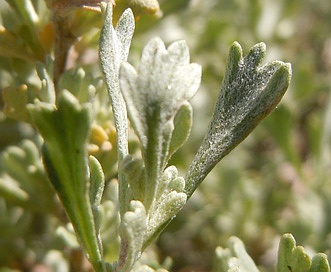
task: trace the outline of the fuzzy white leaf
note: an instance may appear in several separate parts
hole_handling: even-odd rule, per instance
[[[122,245],[124,244],[126,245],[124,251],[126,251],[126,256],[125,263],[121,271],[130,271],[135,262],[139,259],[141,254],[144,236],[145,236],[146,226],[147,222],[146,211],[143,204],[139,201],[130,201],[130,210],[125,213],[122,220],[121,227],[123,235],[121,235]],[[123,243],[123,239],[125,242]]]
[[[101,66],[104,74],[107,87],[110,97],[113,109],[118,138],[119,156],[120,161],[128,153],[127,126],[126,107],[119,88],[119,70],[121,63],[127,60],[129,49],[135,26],[132,11],[129,9],[124,12],[119,20],[115,30],[112,24],[112,17],[113,15],[112,4],[102,5],[105,15],[104,23],[100,37],[100,46],[99,53],[101,62]]]
[[[121,90],[126,103],[129,116],[132,125],[141,143],[142,151],[146,172],[146,177],[148,192],[146,191],[144,204],[147,210],[154,198],[160,175],[165,167],[168,156],[172,133],[174,129],[174,118],[179,109],[190,99],[194,96],[200,85],[201,77],[201,69],[199,65],[190,62],[188,49],[185,41],[179,41],[172,44],[166,49],[164,44],[158,37],[150,41],[145,47],[143,51],[140,64],[137,72],[129,63],[123,63],[120,70],[120,80]]]

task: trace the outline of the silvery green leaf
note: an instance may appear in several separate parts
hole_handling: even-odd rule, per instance
[[[103,171],[101,166],[99,162],[95,157],[91,156],[89,158],[90,181],[89,192],[89,196],[95,224],[96,233],[99,245],[99,246],[102,250],[102,243],[100,235],[100,224],[101,226],[100,220],[101,222],[100,215],[100,209],[101,201],[104,190],[105,184],[105,180]]]
[[[174,119],[174,127],[169,148],[169,152],[168,157],[165,161],[166,163],[172,155],[186,142],[189,136],[191,130],[193,114],[191,113],[193,112],[192,107],[189,103],[185,103],[178,111]]]
[[[122,62],[127,60],[130,46],[135,26],[132,12],[129,8],[123,13],[119,20],[115,30],[112,24],[112,20],[113,12],[112,3],[108,4],[102,4],[104,15],[104,23],[100,37],[100,47],[99,52],[102,70],[104,74],[113,109],[118,138],[119,159],[121,159],[128,154],[127,139],[127,125],[126,108],[119,87],[119,69]]]
[[[153,208],[151,213],[148,226],[149,227],[146,234],[146,241],[149,241],[151,237],[155,237],[155,234],[159,234],[165,227],[177,214],[181,210],[185,204],[187,200],[187,194],[180,192],[172,191],[161,200],[156,203],[157,207]],[[160,231],[159,228],[163,228]]]
[[[104,189],[105,183],[103,171],[101,166],[99,162],[95,157],[91,156],[89,158],[90,179],[90,189],[89,187],[90,195],[90,199],[91,205],[95,206],[99,206],[101,203],[102,196]]]
[[[162,231],[165,227],[176,215],[183,207],[185,205],[187,198],[186,194],[183,192],[185,187],[185,181],[183,177],[178,176],[178,172],[175,166],[170,166],[164,171],[159,183],[158,189],[156,194],[155,199],[148,213],[148,227],[145,239],[147,244]]]
[[[189,54],[187,46],[184,41],[175,42],[166,49],[161,39],[155,38],[148,43],[144,49],[139,67],[137,73],[131,65],[127,63],[123,63],[120,73],[120,81],[123,95],[126,101],[130,118],[133,122],[133,125],[144,149],[148,147],[148,140],[146,137],[150,128],[148,118],[151,117],[161,124],[165,124],[172,119],[184,102],[192,98],[200,85],[201,71],[198,65],[189,63]]]
[[[264,44],[260,43],[251,48],[246,57],[242,58],[242,50],[239,44],[235,42],[230,50],[226,73],[224,78],[219,96],[217,100],[213,116],[206,135],[195,158],[191,164],[186,177],[186,191],[189,197],[202,181],[217,163],[245,138],[257,125],[266,116],[274,109],[281,99],[289,85],[291,74],[291,68],[290,64],[279,61],[274,61],[264,65],[260,64],[265,55],[266,48]]]
[[[146,229],[147,221],[146,211],[144,205],[139,201],[134,201],[134,200],[130,202],[130,207],[128,211],[124,215],[121,224],[121,255],[119,261],[119,266],[122,271],[130,271],[135,262],[139,259],[142,251],[142,247]]]
[[[120,70],[120,83],[123,96],[126,102],[129,117],[132,125],[141,143],[143,160],[145,164],[147,185],[149,192],[144,203],[147,210],[153,199],[159,176],[166,164],[164,159],[168,157],[171,138],[174,127],[174,118],[181,106],[194,96],[200,84],[201,76],[201,70],[199,65],[190,63],[189,55],[189,51],[185,42],[181,41],[175,42],[166,49],[164,44],[160,39],[156,38],[150,41],[144,48],[138,70],[136,71],[129,63],[123,63]]]
[[[158,200],[160,200],[165,196],[169,194],[169,192],[174,191],[179,192],[183,192],[185,187],[185,181],[183,177],[178,176],[178,171],[176,167],[174,166],[169,166],[169,167],[165,169],[160,180],[157,192],[155,198]]]
[[[113,10],[112,3],[108,4],[102,4],[101,6],[105,17],[103,26],[100,37],[100,45],[99,52],[102,70],[104,74],[107,87],[109,93],[113,111],[117,136],[118,154],[118,161],[120,164],[124,157],[128,155],[128,126],[126,106],[119,88],[119,69],[122,62],[127,60],[129,49],[135,26],[132,12],[129,8],[121,15],[115,30],[112,24]],[[126,203],[128,188],[128,184],[120,171],[118,178],[119,180],[119,192],[120,210],[120,214],[123,215],[126,209]]]

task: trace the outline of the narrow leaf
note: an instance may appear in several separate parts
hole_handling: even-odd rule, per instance
[[[119,70],[121,63],[127,60],[129,48],[135,27],[133,13],[129,10],[125,11],[121,17],[115,31],[112,23],[113,13],[112,3],[106,5],[104,4],[101,5],[104,17],[104,23],[101,31],[99,53],[102,70],[104,74],[106,83],[112,106],[117,134],[118,158],[118,162],[120,165],[122,161],[128,154],[128,126],[126,106],[119,87]],[[119,180],[119,191],[120,211],[121,217],[125,212],[127,207],[126,202],[128,190],[128,183],[120,171],[118,178]]]
[[[104,25],[103,25],[100,37],[100,47],[99,52],[102,70],[105,76],[106,83],[112,105],[115,118],[115,124],[117,131],[118,138],[119,160],[121,161],[128,153],[128,145],[126,107],[119,88],[119,69],[122,62],[127,60],[129,48],[134,30],[134,19],[131,11],[127,10],[121,17],[118,25],[115,30],[112,24],[112,15],[113,17],[112,3],[106,5],[102,5],[104,14]]]

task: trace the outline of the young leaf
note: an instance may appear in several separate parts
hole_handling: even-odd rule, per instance
[[[119,69],[122,62],[127,60],[129,49],[135,26],[132,12],[129,8],[123,13],[119,20],[115,30],[112,24],[112,19],[113,13],[112,4],[104,5],[103,3],[102,7],[105,18],[100,37],[100,45],[99,52],[102,70],[104,74],[106,83],[112,106],[114,116],[117,135],[118,157],[118,162],[120,165],[124,157],[128,155],[128,125],[126,108],[119,86]],[[118,176],[119,182],[119,191],[120,213],[122,217],[127,208],[126,202],[128,190],[128,183],[120,171]]]
[[[156,194],[155,199],[148,213],[148,226],[145,237],[146,245],[162,231],[165,227],[177,214],[183,207],[185,205],[187,198],[186,194],[183,192],[185,187],[185,181],[183,177],[178,176],[178,171],[175,166],[170,166],[164,171],[159,183],[158,189]]]
[[[194,96],[200,84],[201,76],[201,72],[200,65],[189,63],[189,51],[184,41],[179,41],[172,44],[166,49],[163,43],[160,39],[156,38],[150,41],[145,47],[143,51],[139,67],[137,72],[129,63],[123,63],[120,70],[120,82],[122,93],[126,103],[130,120],[133,127],[140,141],[143,159],[145,164],[146,172],[146,179],[148,191],[144,203],[147,209],[151,205],[157,186],[159,176],[166,164],[164,159],[168,157],[171,138],[172,133],[174,129],[174,118],[181,106]]]
[[[121,239],[122,239],[121,244],[121,255],[119,261],[119,267],[123,272],[130,271],[135,262],[140,258],[147,221],[146,211],[143,204],[139,201],[131,201],[130,205],[130,209],[124,214],[123,219],[121,223],[121,232],[122,230]]]
[[[117,130],[118,140],[119,157],[120,161],[128,154],[127,139],[127,126],[126,107],[119,88],[119,69],[122,62],[127,60],[130,46],[135,26],[132,11],[129,9],[124,12],[119,21],[115,30],[112,24],[112,17],[113,13],[112,4],[107,5],[103,4],[102,6],[105,18],[104,19],[104,23],[100,37],[100,47],[99,52],[102,70],[105,76],[105,79],[112,105],[115,118],[115,125]]]
[[[102,195],[104,190],[105,183],[103,171],[101,166],[99,162],[95,157],[91,156],[89,158],[90,179],[91,184],[89,189],[90,191],[90,199],[91,205],[95,206],[99,206],[101,202]]]
[[[174,127],[169,148],[169,152],[168,157],[165,161],[166,163],[172,155],[186,142],[189,136],[191,130],[192,124],[192,120],[193,116],[192,111],[193,113],[192,107],[189,103],[185,103],[178,111],[174,119]]]
[[[103,171],[101,166],[99,162],[95,157],[91,156],[89,158],[90,179],[89,196],[93,214],[95,224],[95,228],[99,245],[99,248],[102,249],[102,242],[100,236],[100,226],[101,222],[100,215],[100,209],[101,201],[104,190],[105,184],[105,180]]]
[[[260,66],[262,60],[265,55],[266,48],[264,44],[260,43],[251,48],[246,57],[242,58],[242,50],[239,44],[235,42],[230,50],[226,73],[222,85],[221,89],[207,133],[190,167],[186,176],[186,191],[189,197],[216,164],[246,137],[257,125],[260,121],[272,111],[281,99],[285,92],[289,84],[291,76],[291,69],[290,64],[276,61]]]

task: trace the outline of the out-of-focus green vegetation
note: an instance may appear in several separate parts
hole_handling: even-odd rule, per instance
[[[129,58],[135,64],[145,43],[153,36],[159,36],[167,42],[185,38],[190,48],[191,60],[202,65],[203,74],[202,87],[192,102],[194,109],[194,123],[189,142],[171,159],[185,170],[198,148],[207,127],[224,72],[227,53],[232,42],[236,40],[241,43],[246,51],[254,44],[263,40],[268,46],[268,60],[279,59],[292,63],[293,74],[290,88],[280,105],[252,134],[249,138],[219,164],[199,188],[184,208],[161,236],[154,248],[147,251],[148,256],[156,255],[164,267],[172,267],[170,271],[216,271],[215,247],[226,245],[229,237],[235,235],[243,241],[249,254],[262,271],[274,271],[280,237],[284,233],[292,233],[298,244],[303,245],[310,252],[325,252],[331,260],[331,101],[329,97],[331,77],[331,2],[327,0],[262,1],[190,0],[160,0],[160,5],[164,15],[160,18],[142,17],[138,20]],[[0,198],[0,271],[2,266],[14,268],[34,267],[39,263],[53,267],[53,271],[65,271],[67,264],[52,261],[66,258],[73,259],[74,251],[65,251],[71,232],[63,229],[64,234],[53,235],[58,226],[66,222],[47,183],[39,184],[46,179],[37,158],[38,150],[27,140],[31,140],[38,145],[40,141],[31,126],[7,117],[0,112],[0,149],[2,153],[0,161],[1,174],[10,168],[9,176],[15,185],[15,179],[24,178],[15,176],[17,169],[13,165],[30,165],[39,167],[27,169],[26,180],[20,193],[21,198],[11,198],[10,194],[6,196],[10,201]],[[35,60],[47,64],[46,55],[52,51],[52,33],[48,25],[50,17],[44,2],[36,0],[32,1],[37,9],[39,27],[33,34],[26,31],[27,27],[18,23],[24,20],[27,25],[38,19],[31,14],[13,14],[6,1],[0,0],[0,22],[10,33],[0,28],[0,39],[14,39],[18,47],[10,47],[0,53],[0,73],[1,107],[6,88],[13,88],[19,92],[21,84],[28,84],[28,101],[34,98],[39,83],[35,68]],[[84,75],[74,74],[83,82],[86,77],[100,75],[97,53],[100,20],[97,14],[88,18],[94,23],[76,44],[69,60],[69,66],[85,68]],[[108,134],[110,143],[114,143],[113,127],[106,122],[110,114],[104,101],[107,98],[101,97],[97,128],[103,127]],[[103,165],[114,166],[114,156],[98,151],[96,155]],[[108,180],[117,174],[110,166],[105,174]],[[103,233],[105,237],[113,237],[117,230],[109,229]],[[26,197],[28,192],[37,193],[33,198]],[[84,14],[76,13],[78,23]],[[20,148],[17,154],[11,145],[16,145]],[[108,256],[111,260],[113,252],[109,248]],[[107,211],[111,214],[113,207],[109,206]],[[109,198],[116,198],[108,192]],[[31,170],[36,179],[31,178]],[[93,145],[101,144],[96,140]]]

